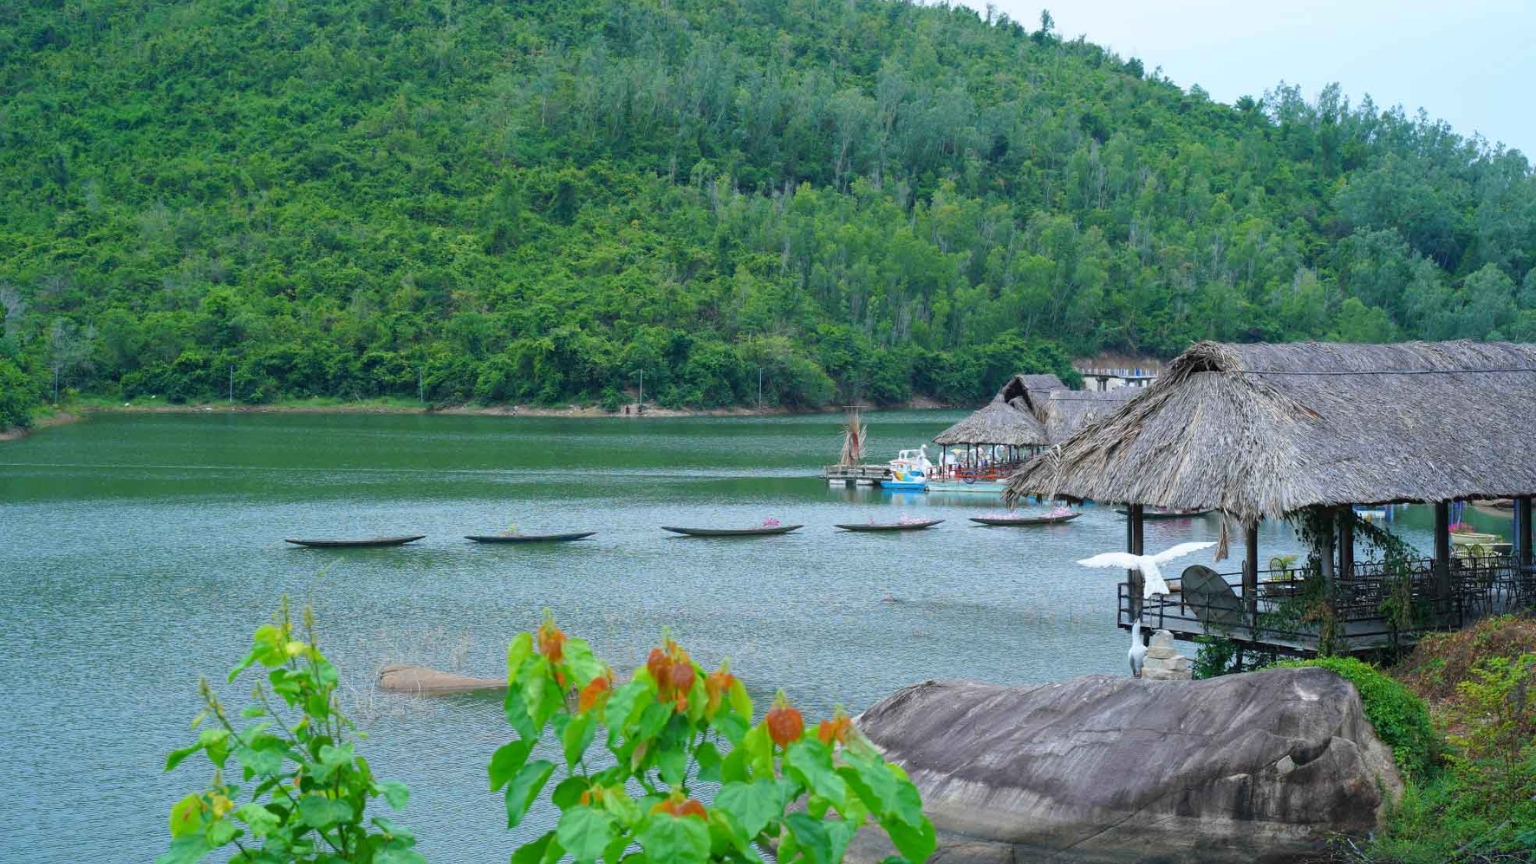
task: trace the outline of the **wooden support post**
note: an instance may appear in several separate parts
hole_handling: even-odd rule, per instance
[[[1339,508],[1337,516],[1339,556],[1339,572],[1343,579],[1350,579],[1353,575],[1354,559],[1354,517],[1353,508],[1349,505],[1344,505]]]
[[[1329,587],[1330,592],[1336,573],[1336,559],[1335,555],[1336,537],[1336,530],[1324,530],[1316,540],[1318,544],[1317,553],[1322,568],[1321,575]],[[1324,508],[1324,513],[1335,518],[1331,508]]]
[[[1144,527],[1144,507],[1140,504],[1127,504],[1127,550],[1131,555],[1143,555]],[[1140,618],[1143,602],[1144,580],[1140,571],[1128,571],[1128,579],[1131,594],[1130,601],[1133,621]]]
[[[1514,555],[1518,566],[1531,567],[1536,557],[1533,553],[1532,496],[1521,496],[1514,499]]]
[[[1450,595],[1450,567],[1451,549],[1449,511],[1449,502],[1442,501],[1434,503],[1434,577],[1436,599],[1445,600]]]
[[[1242,593],[1250,624],[1256,638],[1258,625],[1258,521],[1245,526],[1245,555],[1242,578],[1243,580]]]

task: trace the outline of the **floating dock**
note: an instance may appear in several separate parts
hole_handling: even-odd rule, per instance
[[[871,486],[880,486],[890,475],[889,467],[882,465],[854,464],[856,465],[829,465],[824,468],[823,477],[830,483],[843,483],[850,487],[858,485]]]

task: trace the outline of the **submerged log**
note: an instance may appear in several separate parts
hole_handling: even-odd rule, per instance
[[[1374,734],[1353,685],[1326,669],[1279,669],[1194,682],[1094,676],[1040,686],[1006,687],[970,682],[930,682],[902,689],[865,712],[856,722],[867,737],[909,772],[941,837],[934,861],[958,862],[1228,862],[1254,864],[1300,860],[1324,848],[1330,834],[1372,831],[1403,787],[1389,750]],[[892,853],[889,840],[869,829],[856,838],[849,862],[875,862]]]
[[[439,671],[424,667],[397,664],[384,667],[379,674],[377,684],[379,689],[388,692],[421,694],[426,695],[503,690],[507,687],[506,680],[474,677]]]

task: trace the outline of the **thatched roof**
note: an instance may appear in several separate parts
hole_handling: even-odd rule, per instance
[[[1021,447],[1042,446],[1048,443],[1046,431],[1021,398],[1006,402],[1000,393],[988,405],[936,436],[934,442],[943,445],[1009,445]]]
[[[1054,391],[1068,391],[1068,387],[1054,374],[1015,374],[999,392],[998,397],[1007,403],[1022,398],[1028,403],[1028,410],[1035,410],[1035,401],[1041,399],[1044,395]]]
[[[1309,506],[1505,497],[1536,493],[1536,450],[1529,441],[1536,381],[1536,345],[1462,342],[1359,345],[1322,344],[1236,345],[1200,342],[1175,360],[1166,373],[1134,399],[1085,428],[1044,457],[1032,461],[1009,482],[1008,497],[1055,492],[1067,497],[1178,508],[1219,508],[1247,524],[1263,517],[1276,518]]]
[[[1051,443],[1061,443],[1088,424],[1117,409],[1127,401],[1143,392],[1143,388],[1122,387],[1103,392],[1060,390],[1051,392],[1036,401],[1036,414],[1041,420]]]

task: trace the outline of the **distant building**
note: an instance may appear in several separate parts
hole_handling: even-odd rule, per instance
[[[1156,380],[1160,372],[1159,368],[1141,367],[1075,367],[1083,379],[1085,390],[1092,392],[1106,392],[1125,387],[1144,387]]]

